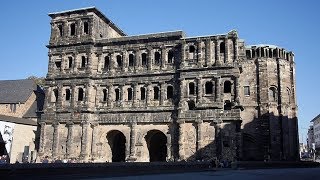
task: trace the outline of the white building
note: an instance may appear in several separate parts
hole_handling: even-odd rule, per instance
[[[314,141],[316,150],[320,150],[320,114],[317,116],[312,120],[310,121],[314,124],[313,125]]]

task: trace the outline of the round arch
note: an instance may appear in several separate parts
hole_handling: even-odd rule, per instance
[[[112,153],[112,162],[125,162],[126,141],[126,137],[125,136],[121,131],[116,130],[112,130],[108,132],[106,137]]]
[[[162,131],[158,130],[150,130],[145,137],[146,142],[149,153],[149,158],[150,162],[162,161],[166,161],[167,153],[167,137]]]

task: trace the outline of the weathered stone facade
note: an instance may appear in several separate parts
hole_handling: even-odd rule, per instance
[[[265,45],[245,47],[244,41],[239,38],[236,30],[226,34],[198,37],[187,37],[180,31],[131,36],[127,36],[99,11],[95,8],[80,9],[49,14],[51,18],[51,35],[49,45],[49,66],[46,81],[46,102],[41,124],[41,139],[39,152],[41,157],[48,156],[52,159],[74,158],[83,162],[90,161],[100,162],[111,161],[166,161],[208,159],[215,157],[223,159],[262,160],[268,157],[275,160],[284,159],[296,159],[298,155],[294,54],[278,47]]]

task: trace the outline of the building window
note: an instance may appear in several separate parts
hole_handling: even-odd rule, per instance
[[[231,110],[232,104],[229,100],[226,100],[224,103],[224,110]]]
[[[55,65],[57,69],[61,70],[61,61],[55,61]]]
[[[68,57],[68,67],[69,69],[72,68],[73,62],[73,58],[72,57]]]
[[[103,102],[105,102],[107,101],[107,89],[103,89],[103,100],[102,98]]]
[[[159,100],[159,91],[160,93],[159,87],[156,86],[153,88],[154,92],[154,98],[155,100]]]
[[[251,50],[246,50],[246,56],[249,60],[251,57]]]
[[[225,81],[224,84],[224,93],[231,93],[231,82],[229,81]]]
[[[141,100],[145,100],[146,92],[145,93],[145,89],[146,88],[142,87],[140,89],[140,96],[141,94],[140,98]]]
[[[108,56],[107,55],[104,59],[104,68],[105,70],[109,69],[110,64],[110,60]]]
[[[173,99],[174,91],[173,90],[173,86],[169,85],[171,86],[167,86],[167,99]]]
[[[60,25],[58,25],[59,33],[60,37],[64,36],[63,35],[63,27],[60,23]]]
[[[189,110],[195,110],[195,102],[193,100],[189,100],[191,101],[188,101],[188,106]]]
[[[223,53],[224,55],[225,51],[225,44],[226,43],[222,42],[220,44],[220,53],[222,54]]]
[[[171,49],[168,53],[168,63],[173,63],[174,55],[172,50]]]
[[[10,112],[11,112],[15,113],[16,111],[16,104],[10,104]]]
[[[127,96],[128,100],[128,101],[132,100],[133,96],[133,92],[132,88],[128,88],[127,91],[128,95],[127,93],[128,98]]]
[[[83,101],[84,97],[84,90],[81,88],[79,88],[78,91],[78,101]]]
[[[189,53],[195,53],[195,46],[194,45],[190,45],[189,48]]]
[[[269,100],[273,102],[276,102],[277,100],[277,89],[274,87],[270,87],[269,90]]]
[[[133,67],[134,65],[134,55],[133,54],[129,54],[129,67]]]
[[[52,98],[53,102],[57,102],[58,98],[58,91],[59,90],[55,89],[53,91],[53,100]]]
[[[66,95],[65,100],[68,101],[70,100],[71,96],[71,94],[70,89],[66,89]]]
[[[291,101],[291,92],[289,88],[287,86],[287,92],[288,102],[290,105]]]
[[[72,23],[70,26],[70,35],[73,36],[75,35],[76,30],[75,23]]]
[[[116,58],[117,63],[118,67],[122,67],[122,59],[121,55],[117,55]]]
[[[88,22],[84,22],[84,28],[83,26],[84,29],[83,30],[84,34],[89,34],[89,26]]]
[[[85,68],[86,66],[86,58],[87,57],[83,56],[81,58],[81,68]]]
[[[248,86],[244,86],[244,95],[246,96],[250,96],[250,87]]]
[[[142,61],[142,66],[146,67],[147,65],[147,54],[146,53],[142,53],[141,55]]]
[[[189,85],[189,95],[195,95],[195,84],[192,82],[190,82]]]
[[[120,91],[117,87],[117,89],[115,89],[116,98],[115,101],[119,101],[120,99]]]
[[[159,52],[155,52],[154,57],[155,55],[155,64],[157,65],[161,64],[160,63],[161,56]]]
[[[213,84],[210,80],[209,82],[206,82],[205,85],[205,94],[213,94]]]

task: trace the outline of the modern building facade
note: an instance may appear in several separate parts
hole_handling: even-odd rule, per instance
[[[225,34],[208,36],[188,37],[181,31],[166,32],[132,36],[128,36],[95,7],[85,8],[48,14],[51,18],[51,35],[48,47],[49,65],[45,88],[47,94],[41,124],[41,135],[39,153],[42,158],[47,156],[51,159],[76,159],[82,162],[92,161],[97,162],[137,161],[142,162],[150,161],[207,160],[215,157],[220,159],[261,160],[268,158],[275,160],[293,160],[299,157],[296,98],[294,54],[280,47],[268,45],[245,46],[245,42],[239,38],[236,30]]]

